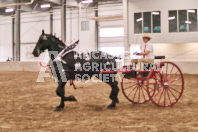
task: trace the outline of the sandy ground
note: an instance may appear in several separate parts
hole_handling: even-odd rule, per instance
[[[131,104],[127,99],[126,100],[120,89],[119,96],[120,103],[115,110],[106,110],[107,105],[112,101],[108,98],[111,90],[107,84],[103,83],[93,84],[95,83],[81,83],[77,85],[77,89],[76,91],[69,85],[66,86],[66,96],[73,94],[78,100],[78,102],[66,102],[65,109],[60,112],[53,112],[53,109],[58,105],[60,100],[55,92],[57,85],[52,78],[46,78],[44,83],[37,83],[36,81],[38,74],[37,72],[0,72],[0,132],[9,131],[9,132],[24,131],[31,132],[40,131],[64,131],[85,132],[106,131],[108,132],[135,131],[139,132],[154,131],[164,132],[175,131],[185,132],[190,131],[198,131],[198,75],[185,75],[185,89],[181,99],[177,104],[169,108],[160,108],[154,105],[150,101],[145,104]]]

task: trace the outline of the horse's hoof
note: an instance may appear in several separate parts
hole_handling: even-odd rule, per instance
[[[69,96],[69,101],[77,101],[77,99],[72,95]]]
[[[62,111],[64,109],[60,107],[56,107],[54,110],[54,112]]]
[[[120,99],[116,98],[116,103],[119,104],[119,100]]]
[[[111,110],[115,109],[115,106],[109,105],[107,108],[107,110]]]

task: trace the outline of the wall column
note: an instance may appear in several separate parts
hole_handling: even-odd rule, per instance
[[[16,47],[15,45],[16,49],[16,61],[20,61],[20,16],[21,18],[20,13],[20,6],[17,6],[16,8],[16,12],[15,17],[16,15],[15,22],[15,29],[16,27],[15,34],[15,38],[16,36],[15,41]],[[17,0],[17,3],[20,3],[20,0]]]
[[[96,20],[95,25],[95,30],[96,28],[95,33],[95,50],[98,51],[99,49],[99,21]],[[95,17],[98,17],[98,10],[99,9],[95,10]],[[97,6],[98,8],[98,4],[97,2]]]
[[[13,16],[12,21],[12,60],[15,61],[16,61],[16,53],[15,50],[16,52],[15,41],[15,19]]]
[[[53,13],[51,13],[50,16],[50,33],[53,34]]]
[[[123,13],[124,29],[124,51],[125,55],[124,60],[124,65],[130,64],[130,51],[129,36],[129,12],[128,7],[129,3],[128,1],[130,0],[123,0]]]
[[[61,39],[64,43],[66,40],[66,0],[62,0],[61,13]]]

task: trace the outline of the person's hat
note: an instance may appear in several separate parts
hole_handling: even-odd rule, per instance
[[[144,38],[153,39],[148,35],[150,34],[146,34],[146,33],[141,37]]]

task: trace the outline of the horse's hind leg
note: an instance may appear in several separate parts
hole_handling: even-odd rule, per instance
[[[66,82],[59,82],[58,87],[56,91],[57,95],[62,98],[61,99],[60,105],[55,108],[54,111],[61,111],[64,107],[64,101],[77,101],[73,95],[69,96],[70,97],[65,97],[65,87],[64,89]]]
[[[118,96],[117,98],[119,90],[119,89],[117,85],[119,84],[117,83],[119,82],[115,81],[115,76],[112,76],[107,79],[107,77],[106,79],[104,75],[106,74],[100,74],[97,78],[103,81],[111,86],[112,90],[111,91],[110,96],[109,96],[112,101],[112,103],[106,108],[109,109],[114,109],[116,107],[116,103],[119,103]]]
[[[110,85],[112,89],[111,93],[110,94],[110,98],[112,101],[112,103],[106,108],[109,109],[114,109],[116,107],[116,103],[120,103],[119,102],[117,95],[118,96],[119,89],[117,85],[119,83],[116,81],[111,81],[107,83],[110,84]]]

